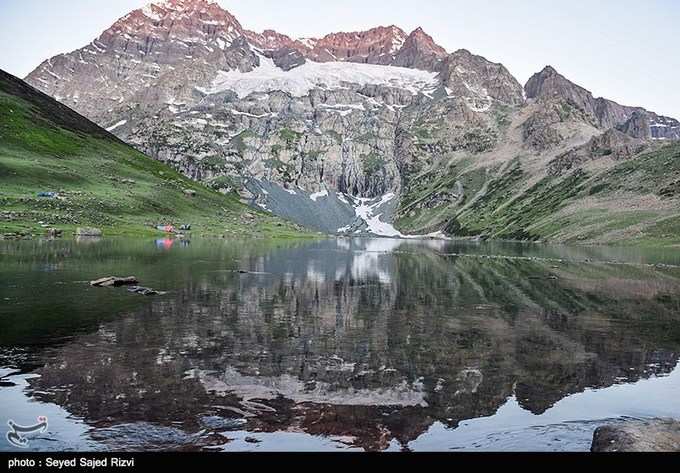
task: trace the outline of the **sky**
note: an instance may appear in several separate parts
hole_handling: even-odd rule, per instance
[[[502,62],[521,83],[547,65],[552,65],[564,76],[594,93],[626,105],[641,106],[658,113],[680,118],[680,44],[678,33],[680,22],[680,0],[566,0],[550,2],[543,0],[259,0],[216,0],[226,9],[236,16],[244,27],[257,31],[270,28],[293,37],[318,37],[330,32],[363,30],[374,26],[396,24],[408,32],[420,26],[450,52],[464,48],[495,62]],[[0,0],[0,68],[23,78],[46,58],[83,47],[126,13],[147,4],[149,0]]]

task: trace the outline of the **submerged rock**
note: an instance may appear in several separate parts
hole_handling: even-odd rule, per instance
[[[134,286],[129,288],[128,289],[129,292],[146,296],[163,295],[164,293],[155,290],[150,288],[139,286]]]
[[[190,433],[176,428],[144,422],[121,424],[97,430],[93,434],[93,438],[115,450],[130,451],[161,451],[196,450],[206,447],[225,444],[229,441],[223,437],[204,432]]]
[[[680,422],[668,419],[659,419],[659,420],[632,422],[619,425],[611,425],[600,427],[595,431],[591,451],[596,452],[680,452]]]

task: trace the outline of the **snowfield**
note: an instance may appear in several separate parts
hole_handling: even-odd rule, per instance
[[[272,60],[260,55],[260,66],[251,72],[243,73],[236,71],[219,71],[210,88],[198,90],[207,94],[229,91],[235,91],[240,98],[244,98],[253,93],[266,93],[274,91],[284,91],[296,97],[307,96],[312,89],[323,87],[333,89],[344,88],[348,83],[357,84],[361,86],[369,84],[391,86],[407,90],[416,95],[423,90],[437,85],[436,73],[399,67],[341,62],[320,63],[308,61],[303,65],[286,72],[277,67]]]
[[[127,123],[127,120],[122,120],[107,128],[106,127],[106,131],[111,132]]]
[[[392,224],[383,222],[381,219],[382,214],[375,215],[373,214],[385,204],[391,201],[396,197],[392,192],[382,197],[379,201],[375,202],[375,199],[369,199],[359,198],[359,205],[355,207],[356,215],[364,221],[368,228],[369,232],[379,236],[390,237],[404,237]]]
[[[415,239],[428,238],[449,239],[441,232],[437,232],[426,235],[407,235],[403,234],[394,227],[393,224],[382,221],[383,213],[382,208],[397,197],[394,193],[388,193],[378,199],[371,199],[361,198],[357,199],[358,203],[355,207],[356,216],[366,224],[368,233],[376,236],[401,239]],[[338,233],[345,233],[350,230],[348,227],[338,229]]]

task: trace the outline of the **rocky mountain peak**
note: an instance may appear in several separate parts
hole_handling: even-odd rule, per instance
[[[406,33],[398,27],[392,25],[375,27],[365,31],[331,33],[320,39],[306,40],[303,44],[311,47],[308,53],[311,59],[321,61],[341,61],[390,65],[395,55],[402,47],[406,39]]]
[[[304,49],[305,47],[285,34],[282,34],[268,28],[261,33],[257,33],[252,31],[244,31],[244,35],[248,40],[252,44],[256,47],[265,50],[277,50],[285,48],[292,48],[296,49],[300,48]]]
[[[220,8],[218,4],[215,2],[207,0],[162,0],[149,3],[142,9],[144,9],[167,11],[186,12],[208,7],[213,6]]]
[[[398,66],[414,68],[432,71],[437,71],[441,62],[448,54],[444,48],[435,43],[432,37],[427,34],[420,26],[405,38],[402,46],[396,54],[394,60],[393,64]]]
[[[553,66],[549,65],[546,65],[540,73],[541,75],[546,76],[552,76],[559,75],[559,74]]]
[[[593,97],[591,93],[585,89],[573,83],[560,74],[551,66],[546,66],[543,70],[533,75],[526,84],[525,89],[527,98],[532,99],[548,99],[562,97],[573,101],[578,104],[581,104],[587,100],[587,96]]]
[[[321,38],[307,38],[293,39],[270,29],[261,33],[244,30],[244,34],[253,45],[261,49],[270,51],[275,55],[283,55],[293,53],[301,57],[317,62],[347,62],[383,65],[391,65],[435,71],[438,63],[448,53],[420,28],[409,35],[395,24],[387,26],[380,26],[363,31],[331,33]]]
[[[151,3],[140,9],[134,11],[119,20],[97,40],[105,44],[107,40],[115,41],[120,35],[125,39],[142,38],[145,42],[172,41],[186,41],[190,43],[206,43],[212,40],[222,48],[243,34],[243,28],[236,18],[216,3],[205,0],[163,0],[165,1]]]
[[[424,52],[430,53],[435,56],[441,58],[445,57],[447,55],[447,51],[436,43],[433,38],[424,31],[421,26],[411,32],[405,42],[405,46],[416,48]]]
[[[522,87],[507,69],[501,64],[491,62],[481,56],[475,55],[464,49],[460,49],[442,59],[440,70],[440,78],[443,84],[447,89],[449,96],[463,97],[473,111],[487,111],[495,101],[510,105],[521,105],[524,101]]]
[[[526,97],[548,106],[557,103],[565,104],[568,109],[576,110],[577,114],[569,114],[572,120],[578,120],[585,121],[603,130],[615,128],[636,139],[677,139],[680,135],[680,123],[670,117],[663,117],[639,107],[625,106],[601,97],[595,98],[591,92],[569,80],[559,73],[551,66],[547,66],[541,71],[533,75],[525,86]]]
[[[139,10],[135,10],[133,13],[139,12],[151,19],[157,21],[161,21],[168,17],[175,19],[198,14],[207,17],[213,17],[216,22],[221,19],[227,18],[232,21],[236,21],[235,17],[214,2],[206,0],[163,0],[165,1],[153,2],[148,4]]]

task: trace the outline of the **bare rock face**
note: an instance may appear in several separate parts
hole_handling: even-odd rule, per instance
[[[546,66],[542,71],[532,76],[527,83],[525,87],[527,99],[535,99],[544,101],[562,99],[571,103],[594,116],[595,110],[592,94],[585,89],[571,82],[561,75],[552,66]]]
[[[259,33],[247,30],[243,31],[243,34],[250,43],[261,50],[276,50],[284,48],[307,50],[308,49],[305,45],[283,34],[270,29]]]
[[[306,63],[305,57],[297,50],[288,47],[284,47],[267,53],[266,53],[274,62],[276,66],[285,71],[289,71]]]
[[[650,121],[651,138],[655,140],[676,140],[680,139],[680,121],[673,118],[662,116],[649,112]]]
[[[423,29],[419,27],[410,34],[403,42],[400,49],[397,50],[392,62],[390,64],[397,66],[414,68],[432,71],[439,71],[442,61],[446,58],[447,54],[446,50],[440,46],[436,44],[432,37],[425,33]]]
[[[86,47],[71,53],[57,56],[44,62],[26,78],[29,83],[104,126],[112,124],[110,118],[119,109],[130,105],[172,101],[184,102],[193,101],[195,87],[207,86],[219,70],[250,71],[259,64],[246,41],[236,41],[243,36],[243,28],[235,18],[216,4],[205,0],[167,0],[132,12],[119,20]]]
[[[473,109],[480,110],[488,109],[490,103],[496,101],[513,106],[523,104],[524,100],[522,87],[503,65],[493,63],[480,56],[474,55],[466,50],[459,50],[448,56],[443,60],[440,70],[440,78],[443,85],[449,89],[449,96],[468,98]]]
[[[551,104],[538,110],[529,117],[522,125],[523,139],[526,144],[535,151],[542,152],[555,146],[561,142],[564,138],[555,126],[564,120],[557,105]]]
[[[680,422],[669,420],[656,420],[643,422],[632,422],[619,425],[599,427],[595,432],[591,452],[680,452]]]
[[[340,33],[330,34],[318,40],[313,40],[314,46],[311,51],[311,57],[326,60],[338,60],[342,61],[389,65],[393,63],[395,53],[399,51],[403,45],[406,38],[404,31],[395,26],[373,28],[364,32]]]
[[[604,158],[612,159],[618,161],[630,158],[642,152],[648,147],[648,143],[643,139],[634,137],[614,129],[611,129],[606,132],[593,138],[585,144],[579,147],[573,149],[559,156],[549,163],[548,174],[555,176],[560,176],[571,170],[579,167],[588,162]]]
[[[274,50],[287,49],[296,51],[302,57],[317,62],[347,62],[406,67],[432,71],[436,71],[443,58],[447,56],[446,50],[437,44],[422,28],[418,28],[408,35],[399,27],[393,25],[373,28],[365,31],[332,33],[320,38],[295,39],[268,29],[261,34],[245,30],[244,34],[253,45],[263,50]]]
[[[635,138],[646,140],[650,139],[652,135],[650,118],[647,113],[636,110],[626,122],[619,126],[619,130],[628,135]]]

